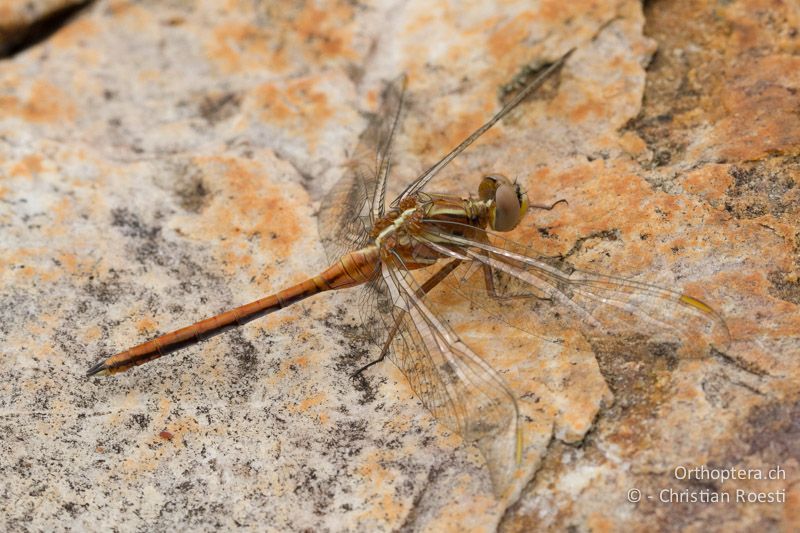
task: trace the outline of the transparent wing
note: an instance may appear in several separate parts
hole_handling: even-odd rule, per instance
[[[665,344],[662,348],[674,348],[677,355],[705,354],[711,346],[724,350],[731,340],[725,321],[708,305],[698,299],[681,292],[631,280],[582,271],[565,264],[542,258],[531,249],[492,233],[469,227],[474,238],[461,237],[442,230],[448,226],[454,231],[459,224],[437,222],[439,229],[434,228],[429,232],[427,245],[437,252],[464,260],[464,265],[448,280],[449,288],[486,308],[505,323],[538,336],[541,331],[556,331],[576,323],[589,335],[618,335],[638,337]],[[488,290],[487,277],[491,278],[495,290]]]
[[[381,277],[377,277],[360,288],[357,306],[362,326],[370,340],[377,346],[383,347],[388,335],[392,330],[395,322],[393,317],[394,305],[385,283]]]
[[[318,226],[321,239],[329,259],[333,261],[348,252],[363,247],[366,243],[368,234],[375,220],[384,214],[386,181],[390,168],[392,142],[399,123],[407,78],[403,75],[390,82],[383,92],[382,105],[359,138],[359,142],[349,163],[347,171],[322,200],[318,217]]]
[[[463,437],[466,441],[476,444],[486,460],[494,489],[498,494],[502,493],[510,481],[521,459],[522,443],[515,397],[495,370],[463,342],[426,302],[424,292],[404,266],[401,258],[396,255],[382,269],[383,291],[391,302],[391,322],[399,326],[391,344],[390,358],[403,373],[423,405],[443,424]]]
[[[490,119],[436,163],[424,172],[405,188],[401,194],[393,201],[392,205],[396,206],[404,199],[409,197],[422,190],[429,181],[462,152],[504,117],[514,109],[526,98],[542,85],[550,76],[562,66],[575,49],[572,49],[545,69],[526,86],[510,101]]]

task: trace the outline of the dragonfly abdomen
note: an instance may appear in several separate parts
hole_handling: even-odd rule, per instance
[[[116,374],[194,344],[283,308],[320,292],[341,289],[362,284],[372,279],[378,271],[379,255],[377,247],[374,246],[352,252],[344,256],[320,274],[271,295],[145,342],[108,358],[95,365],[86,374],[90,376],[96,374]]]
[[[377,246],[373,245],[363,249],[351,252],[340,259],[317,277],[324,281],[326,286],[325,290],[334,290],[351,287],[365,283],[373,279],[378,272],[380,261],[380,254]]]

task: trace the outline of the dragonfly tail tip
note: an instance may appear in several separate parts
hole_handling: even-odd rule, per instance
[[[96,375],[108,375],[108,370],[105,363],[105,360],[99,362],[90,368],[86,373],[86,377],[90,377]]]

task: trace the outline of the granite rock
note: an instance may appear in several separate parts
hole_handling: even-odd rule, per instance
[[[598,0],[485,3],[298,2],[279,5],[242,1],[182,2],[99,0],[77,9],[45,38],[0,61],[0,440],[1,516],[3,530],[437,530],[616,530],[797,529],[800,525],[798,422],[800,418],[800,125],[800,9],[790,2],[743,0],[738,2]],[[696,360],[662,357],[643,346],[606,344],[567,330],[561,344],[499,329],[464,302],[451,302],[448,318],[470,344],[501,372],[520,401],[525,439],[524,463],[511,491],[496,499],[479,452],[431,418],[393,365],[374,366],[359,380],[347,376],[378,354],[359,325],[353,292],[318,296],[200,345],[115,377],[84,379],[84,371],[101,357],[304,279],[327,266],[314,219],[325,191],[341,177],[386,81],[407,72],[410,101],[397,147],[391,195],[481,124],[530,73],[576,47],[560,74],[442,172],[429,189],[468,194],[486,172],[499,172],[521,181],[534,203],[568,202],[548,211],[537,210],[512,236],[546,255],[568,257],[572,265],[683,290],[713,304],[731,329],[731,346]],[[785,503],[660,503],[664,489],[679,492],[784,492]],[[675,469],[716,468],[783,469],[783,479],[686,480]],[[55,2],[23,3],[0,16],[0,40],[10,27],[28,27],[57,8]],[[631,488],[646,496],[638,503],[628,501]]]

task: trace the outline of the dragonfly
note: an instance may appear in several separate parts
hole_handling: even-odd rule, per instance
[[[349,168],[322,200],[318,216],[319,234],[332,265],[316,276],[258,300],[160,336],[102,360],[88,370],[87,376],[118,374],[323,292],[360,286],[358,310],[371,340],[381,348],[379,356],[352,375],[356,376],[388,357],[402,372],[422,405],[442,424],[479,448],[488,468],[493,489],[498,496],[509,487],[522,463],[524,442],[517,397],[497,370],[460,337],[433,293],[443,292],[466,300],[490,320],[552,342],[561,342],[535,331],[533,316],[543,314],[542,303],[560,309],[549,314],[589,333],[603,335],[632,335],[634,343],[644,338],[659,339],[673,350],[701,350],[728,344],[729,334],[724,321],[712,307],[689,294],[640,282],[578,269],[499,235],[514,230],[532,209],[555,207],[532,204],[520,185],[497,173],[482,177],[476,197],[425,192],[426,185],[448,164],[565,66],[572,50],[547,66],[485,123],[403,189],[391,203],[385,201],[394,141],[400,128],[406,96],[406,79],[404,75],[387,84],[380,107],[361,135]]]

